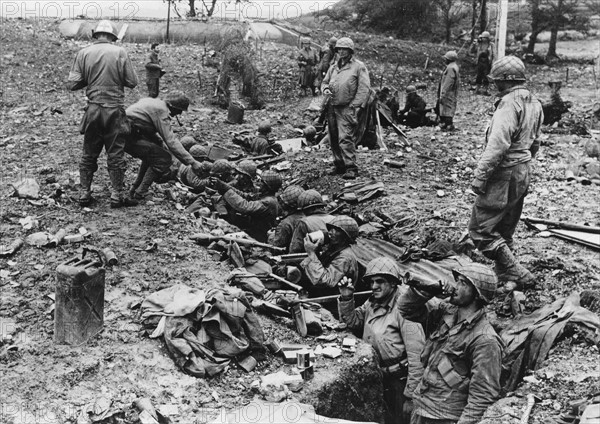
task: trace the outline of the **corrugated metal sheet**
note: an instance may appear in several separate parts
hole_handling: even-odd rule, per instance
[[[453,280],[452,269],[454,269],[472,262],[467,256],[453,256],[439,261],[433,262],[425,259],[415,262],[402,263],[397,260],[404,254],[404,249],[386,241],[380,240],[359,238],[356,244],[351,247],[357,257],[361,266],[366,267],[369,261],[378,257],[385,256],[392,258],[397,261],[399,266],[403,273],[410,272],[414,278],[424,282],[436,282],[440,280]]]

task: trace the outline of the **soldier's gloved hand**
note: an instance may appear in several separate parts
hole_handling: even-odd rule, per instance
[[[479,195],[481,195],[485,194],[486,190],[486,181],[484,181],[476,178],[471,182],[471,187],[472,191]]]
[[[230,185],[224,182],[219,179],[214,180],[214,187],[217,191],[219,194],[223,195],[232,188],[231,187]]]

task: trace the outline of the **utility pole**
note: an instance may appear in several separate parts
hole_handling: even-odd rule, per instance
[[[167,15],[167,19],[166,38],[166,43],[169,44],[170,44],[169,30],[170,28],[170,4],[171,0],[167,0],[168,10]]]
[[[508,7],[508,0],[500,0],[498,7],[498,17],[497,26],[498,30],[497,51],[497,58],[499,59],[505,56],[506,46],[507,23]]]

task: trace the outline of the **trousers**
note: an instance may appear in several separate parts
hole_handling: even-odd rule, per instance
[[[328,114],[328,124],[331,148],[334,159],[334,166],[340,170],[357,169],[356,160],[356,152],[357,132],[358,122],[353,109],[348,106],[330,106],[330,111]]]
[[[384,374],[383,379],[383,395],[385,407],[385,415],[384,424],[410,424],[410,412],[404,411],[404,405],[409,399],[404,396],[404,392],[407,380],[406,376],[401,378],[399,374],[392,374],[390,375]]]
[[[512,247],[514,234],[522,212],[524,200],[527,194],[530,182],[530,166],[528,162],[505,168],[498,168],[489,179],[485,188],[485,194],[477,196],[473,207],[468,229],[475,246],[484,254],[494,252],[503,242]]]
[[[159,178],[172,174],[171,173],[170,167],[172,163],[172,157],[170,151],[161,144],[154,141],[150,141],[144,138],[139,138],[134,135],[128,137],[125,143],[125,152],[134,157],[139,159],[155,172]]]
[[[147,83],[148,93],[149,97],[154,98],[158,97],[159,93],[159,78],[150,78],[145,82]]]
[[[82,157],[80,164],[80,171],[94,173],[98,168],[97,161],[104,147],[107,157],[107,167],[109,171],[118,172],[124,172],[126,165],[124,155],[124,141],[121,136],[127,121],[124,108],[119,106],[109,107],[105,107],[101,105],[90,103],[87,107],[80,128],[80,132],[84,135],[84,139]]]

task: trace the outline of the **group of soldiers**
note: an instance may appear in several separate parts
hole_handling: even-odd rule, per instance
[[[68,77],[71,90],[86,88],[88,103],[80,130],[84,135],[83,154],[80,166],[80,204],[87,207],[91,201],[91,184],[101,150],[106,149],[111,186],[111,207],[133,206],[147,195],[152,182],[162,183],[176,176],[195,190],[209,192],[215,211],[257,239],[286,249],[287,253],[307,253],[300,264],[305,288],[312,294],[338,292],[339,317],[375,348],[383,376],[386,423],[441,424],[478,422],[488,406],[499,398],[502,343],[489,321],[485,308],[497,291],[529,288],[536,284],[535,276],[515,260],[513,237],[529,186],[530,162],[539,148],[538,136],[543,118],[541,104],[526,87],[525,64],[515,56],[506,56],[494,62],[487,76],[498,89],[496,108],[485,136],[486,146],[476,169],[471,188],[477,194],[468,228],[472,241],[485,256],[495,262],[494,271],[478,262],[453,270],[453,281],[424,282],[416,288],[405,285],[396,260],[384,257],[369,262],[361,282],[358,262],[353,250],[359,234],[358,224],[351,216],[328,214],[323,196],[315,190],[293,185],[283,188],[282,175],[271,169],[259,173],[255,162],[247,159],[236,164],[223,160],[209,162],[207,148],[185,137],[180,140],[171,131],[170,119],[188,110],[189,100],[183,93],[170,93],[163,98],[144,98],[124,109],[124,87],[135,88],[138,80],[124,48],[112,45],[117,36],[110,22],[101,21],[93,34],[95,42],[78,52]],[[354,45],[346,36],[335,41],[335,59],[323,76],[320,90],[330,98],[329,127],[334,163],[332,173],[354,178],[357,173],[353,133],[370,86],[366,66],[353,57]],[[459,82],[455,51],[444,55],[447,65],[440,87],[440,114],[446,127],[453,127],[451,109],[456,107],[456,96],[444,97],[447,89],[455,90]],[[124,191],[124,152],[142,160],[138,177],[129,192]],[[269,123],[261,123],[258,136],[247,144],[248,149],[259,154],[272,148]],[[356,306],[353,294],[359,284],[369,284],[373,293],[365,304]]]

